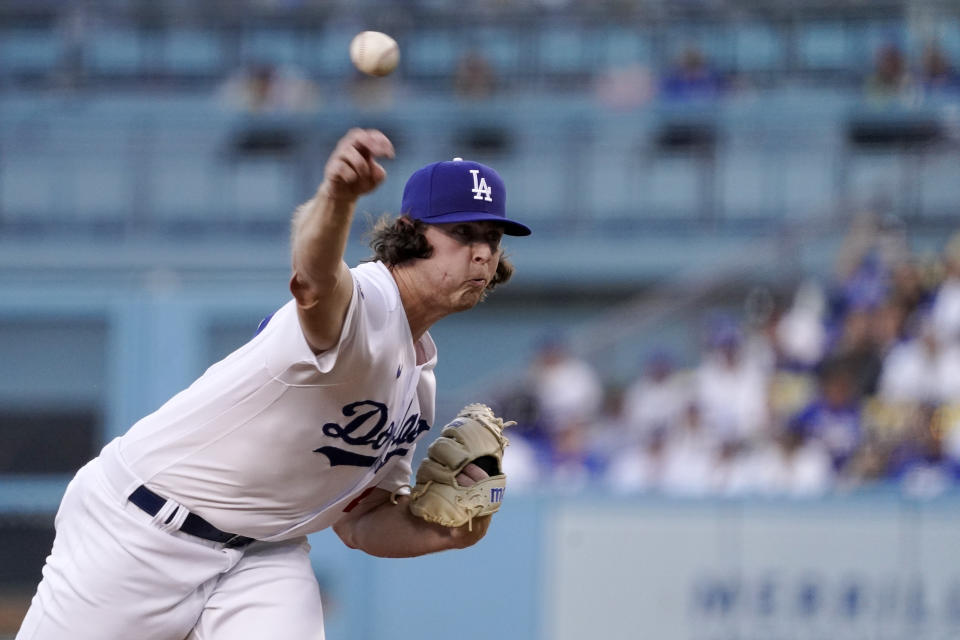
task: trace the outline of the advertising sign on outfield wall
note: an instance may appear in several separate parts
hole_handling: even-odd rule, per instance
[[[794,504],[756,503],[651,503],[604,505],[566,504],[555,511],[550,525],[543,629],[550,640],[580,640],[584,638],[674,640],[944,640],[960,638],[960,509],[890,500],[843,500]]]

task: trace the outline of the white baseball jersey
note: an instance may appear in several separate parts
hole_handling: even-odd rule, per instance
[[[434,420],[436,347],[427,333],[416,349],[395,281],[381,262],[353,267],[354,290],[338,345],[315,356],[301,331],[294,300],[279,309],[254,339],[209,369],[197,380],[119,438],[119,453],[130,469],[154,491],[187,507],[220,529],[263,540],[283,540],[324,529],[338,520],[348,504],[367,488],[376,486],[391,491],[409,482],[414,444]]]

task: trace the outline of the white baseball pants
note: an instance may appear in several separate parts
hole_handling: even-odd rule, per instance
[[[82,468],[68,486],[55,519],[56,534],[51,555],[47,558],[40,584],[15,640],[129,640],[261,640],[268,638],[323,640],[323,612],[318,585],[309,560],[309,545],[305,538],[279,542],[254,542],[243,548],[230,548],[176,531],[187,511],[180,508],[171,523],[163,524],[177,505],[170,500],[153,518],[127,500],[129,493],[141,483],[117,456],[113,442],[98,457]]]

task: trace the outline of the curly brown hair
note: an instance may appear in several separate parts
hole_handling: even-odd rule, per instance
[[[425,232],[427,227],[426,223],[402,215],[397,217],[387,214],[378,219],[367,234],[370,240],[369,245],[375,254],[368,261],[379,260],[390,266],[399,265],[409,260],[430,258],[434,249],[426,239]],[[486,291],[491,291],[498,285],[506,283],[513,275],[514,266],[502,253],[493,279],[487,284]]]

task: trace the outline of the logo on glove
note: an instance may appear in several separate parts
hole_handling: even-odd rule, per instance
[[[502,502],[505,489],[502,487],[494,487],[490,489],[490,502]]]

